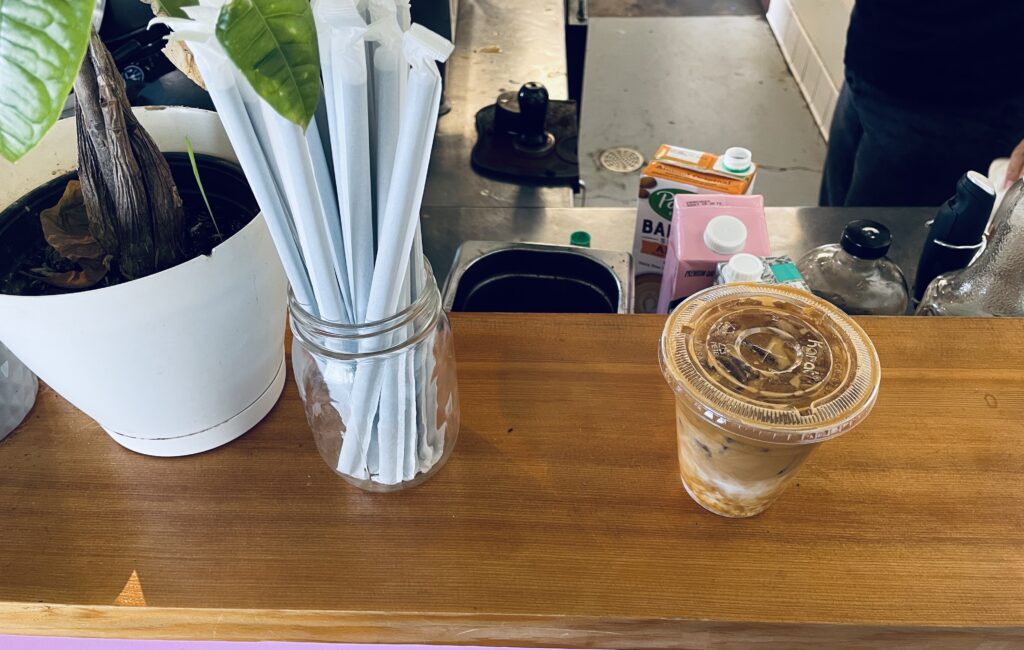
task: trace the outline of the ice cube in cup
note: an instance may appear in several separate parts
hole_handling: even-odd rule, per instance
[[[687,493],[704,508],[722,516],[745,517],[763,512],[784,491],[812,452],[822,443],[853,428],[868,415],[876,399],[880,381],[880,368],[876,352],[866,333],[842,311],[805,292],[785,286],[743,283],[716,286],[694,295],[675,309],[666,322],[660,345],[661,368],[675,395],[680,476]]]

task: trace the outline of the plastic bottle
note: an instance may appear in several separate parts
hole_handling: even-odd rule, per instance
[[[1005,196],[994,218],[996,229],[987,247],[974,263],[962,270],[941,275],[930,284],[917,310],[918,315],[995,316],[1024,316],[1024,214],[1024,181],[1018,180]]]
[[[891,232],[883,225],[874,221],[858,220],[847,223],[839,244],[830,244],[813,249],[801,258],[797,265],[801,274],[813,293],[829,301],[850,315],[901,315],[906,313],[909,302],[909,295],[905,278],[898,266],[885,256],[891,245]]]
[[[929,284],[939,275],[966,267],[982,249],[984,244],[984,232],[990,217],[996,194],[995,189],[990,181],[978,172],[970,171],[960,178],[956,187],[956,194],[940,208],[931,226],[921,254],[914,286],[914,298],[920,301]]]

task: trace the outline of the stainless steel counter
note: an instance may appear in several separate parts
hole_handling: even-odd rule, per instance
[[[461,242],[468,240],[524,241],[567,245],[571,232],[584,229],[592,235],[592,248],[632,252],[635,210],[623,208],[457,208],[424,206],[422,218],[425,250],[440,283],[447,276],[456,250]],[[845,223],[857,219],[871,219],[887,225],[893,233],[894,243],[889,255],[903,270],[911,283],[916,272],[917,261],[927,230],[927,222],[934,216],[935,208],[766,208],[769,231],[773,252],[797,258],[815,246],[838,241]]]
[[[566,65],[562,0],[534,0],[529,3],[509,3],[492,0],[459,0],[456,47],[448,62],[446,96],[451,111],[439,119],[423,201],[424,210],[439,206],[472,207],[571,207],[572,191],[567,187],[529,187],[486,178],[472,170],[470,156],[476,140],[475,115],[481,109],[495,102],[500,92],[518,90],[525,82],[538,81],[546,86],[553,100],[567,97]]]
[[[470,153],[476,138],[475,113],[495,100],[500,91],[514,90],[527,81],[539,81],[547,85],[552,99],[567,96],[562,0],[537,0],[529,5],[482,0],[460,0],[457,44],[448,66],[447,98],[452,111],[440,118],[423,203],[422,216],[425,250],[440,282],[447,276],[457,247],[466,240],[487,240],[567,244],[572,231],[585,230],[592,235],[592,248],[632,252],[635,217],[634,208],[572,208],[572,192],[567,188],[536,188],[492,180],[475,173],[470,164]],[[867,218],[885,223],[893,231],[894,245],[890,254],[912,282],[918,257],[933,209],[873,209],[767,208],[772,251],[796,258],[817,245],[838,241],[843,227],[850,220]]]

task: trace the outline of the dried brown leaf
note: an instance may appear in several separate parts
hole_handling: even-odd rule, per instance
[[[56,206],[40,211],[40,220],[46,241],[58,254],[79,266],[79,270],[63,272],[41,269],[34,271],[42,280],[54,286],[70,289],[84,289],[93,286],[102,280],[109,270],[111,258],[90,231],[81,187],[79,181],[70,181]]]

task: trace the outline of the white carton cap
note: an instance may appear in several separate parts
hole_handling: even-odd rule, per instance
[[[722,157],[722,166],[726,171],[739,174],[749,171],[752,165],[752,152],[746,148],[738,147],[731,147],[725,151]]]
[[[760,257],[746,253],[740,253],[733,256],[723,268],[722,273],[725,282],[756,282],[761,280],[764,265]]]
[[[745,244],[747,236],[747,230],[743,222],[734,216],[728,215],[719,215],[709,222],[704,232],[704,242],[707,247],[714,252],[723,255],[729,255],[741,252]]]

